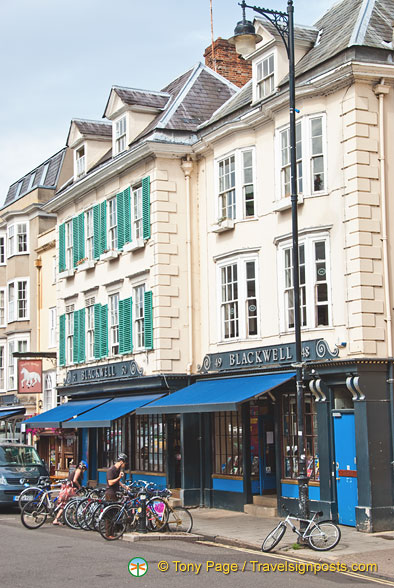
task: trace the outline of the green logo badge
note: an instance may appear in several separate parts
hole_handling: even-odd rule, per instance
[[[148,569],[148,563],[144,559],[140,557],[136,557],[136,558],[131,559],[128,564],[128,569],[129,573],[133,576],[139,577],[143,576],[147,573]]]

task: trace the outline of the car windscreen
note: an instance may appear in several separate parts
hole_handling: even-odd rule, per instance
[[[34,447],[26,446],[0,446],[0,467],[13,466],[35,466],[42,465],[42,462],[37,453]]]

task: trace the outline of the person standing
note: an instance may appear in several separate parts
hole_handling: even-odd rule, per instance
[[[88,469],[88,465],[85,460],[81,460],[81,461],[76,469],[70,468],[66,484],[62,488],[58,498],[58,506],[60,507],[54,520],[52,525],[59,525],[61,524],[59,519],[62,515],[65,506],[69,499],[75,494],[75,490],[82,488],[82,481],[84,472]]]
[[[107,485],[105,495],[105,499],[108,501],[116,501],[117,499],[116,494],[120,486],[126,488],[125,484],[122,484],[121,480],[124,476],[123,468],[125,467],[127,460],[127,455],[124,453],[120,453],[118,457],[116,462],[107,470]]]

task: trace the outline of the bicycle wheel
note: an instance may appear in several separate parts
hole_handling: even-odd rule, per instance
[[[25,489],[24,489],[19,496],[18,501],[18,505],[21,510],[22,510],[23,506],[28,502],[34,500],[38,501],[37,499],[42,495],[43,491],[41,488],[35,487],[29,487]]]
[[[275,529],[271,531],[265,539],[262,545],[262,551],[267,552],[271,551],[282,539],[286,531],[286,526],[282,521]]]
[[[84,515],[84,520],[86,528],[86,530],[93,530],[93,516],[97,506],[97,504],[96,500],[94,500],[90,499],[90,502],[85,510]]]
[[[42,526],[45,522],[49,513],[48,512],[45,504],[38,504],[33,501],[29,501],[23,506],[21,514],[21,521],[24,526],[29,529],[36,529]]]
[[[310,547],[315,550],[322,551],[330,550],[337,545],[341,537],[341,532],[338,526],[331,521],[322,521],[318,523],[315,523],[309,533],[308,540]]]
[[[168,530],[172,532],[179,532],[190,533],[193,525],[193,520],[191,515],[189,511],[183,507],[178,506],[170,509],[168,517],[167,526]]]
[[[99,520],[98,529],[103,538],[109,541],[117,540],[122,536],[126,528],[127,520],[125,513],[120,504],[115,504],[106,507],[103,511]]]
[[[79,529],[80,527],[79,523],[76,516],[76,510],[79,505],[80,501],[79,499],[73,499],[68,502],[65,507],[63,512],[63,516],[64,520],[69,527],[75,529]]]
[[[91,503],[92,502],[90,498],[83,498],[79,503],[76,510],[76,518],[80,528],[84,530],[89,530],[89,528],[86,523],[85,518],[85,514],[89,508]]]
[[[146,506],[146,522],[148,530],[156,532],[163,531],[167,523],[169,514],[167,505],[165,501],[160,498],[155,497],[147,501]]]

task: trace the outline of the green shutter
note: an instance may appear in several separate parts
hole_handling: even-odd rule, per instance
[[[86,355],[85,350],[85,316],[86,312],[85,308],[82,308],[79,312],[79,344],[78,342],[79,350],[78,359],[79,363],[84,363]]]
[[[95,304],[94,307],[94,356],[97,360],[101,358],[101,304]]]
[[[132,350],[132,297],[124,300],[119,301],[119,351],[121,354],[126,353],[130,353]]]
[[[64,314],[59,317],[59,365],[63,367],[66,363],[66,345],[65,330],[66,318],[65,314]]]
[[[73,357],[72,359],[73,363],[78,363],[79,359],[79,335],[80,331],[79,318],[79,311],[74,311],[73,314],[74,329],[73,342]]]
[[[101,244],[100,221],[100,205],[95,205],[93,208],[93,222],[94,244],[94,255],[95,259],[99,259],[101,252]]]
[[[131,203],[130,188],[127,188],[124,192],[123,204],[124,206],[124,223],[125,221],[124,228],[124,242],[127,243],[131,242]]]
[[[101,357],[108,357],[108,305],[102,305],[101,308],[101,333],[100,337],[101,341]]]
[[[107,203],[108,202],[104,201],[100,204],[100,254],[107,250],[107,219],[106,217]]]
[[[125,241],[125,227],[124,204],[124,192],[116,194],[117,212],[117,231],[118,249],[122,249],[124,245]]]
[[[148,291],[144,293],[144,333],[145,349],[153,349],[153,317],[152,296],[152,292]]]
[[[78,239],[79,231],[79,226],[78,217],[73,217],[72,221],[73,235],[73,264],[75,268],[79,259],[79,237]]]
[[[65,223],[62,223],[59,227],[59,255],[58,260],[59,272],[62,272],[66,270],[66,264],[65,231]]]
[[[149,239],[151,235],[150,210],[150,177],[148,176],[142,180],[142,201],[143,223],[143,239]]]
[[[81,260],[85,258],[85,240],[84,219],[84,213],[82,213],[78,215],[78,251],[79,259],[77,260]]]

